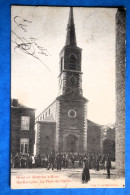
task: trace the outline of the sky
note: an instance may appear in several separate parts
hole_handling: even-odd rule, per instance
[[[48,106],[48,105],[52,103],[58,95],[59,56],[59,54],[65,44],[66,36],[66,31],[69,14],[69,7],[57,7],[35,6],[12,6],[11,9],[11,81],[11,97],[19,100],[23,104],[29,107],[36,109],[36,116]],[[87,118],[95,122],[102,125],[110,124],[115,122],[115,106],[116,102],[115,97],[115,38],[116,40],[115,31],[115,16],[117,9],[115,8],[97,8],[75,7],[73,9],[77,43],[78,47],[82,48],[82,65],[83,77],[82,75],[83,96],[89,100],[87,109],[88,114]]]

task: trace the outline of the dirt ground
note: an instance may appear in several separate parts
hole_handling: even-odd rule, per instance
[[[82,169],[81,168],[73,169],[69,169],[55,170],[57,169],[52,170],[48,170],[44,168],[23,169],[18,169],[12,168],[11,171],[11,188],[14,189],[29,189],[34,188],[32,189],[43,188],[124,188],[125,186],[125,179],[123,178],[117,178],[115,169],[111,169],[111,177],[109,180],[107,177],[107,171],[105,170],[101,170],[97,171],[93,170],[90,170],[90,181],[87,183],[82,183],[81,177],[82,173]]]

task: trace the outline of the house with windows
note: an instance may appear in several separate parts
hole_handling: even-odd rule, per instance
[[[19,103],[17,99],[12,99],[11,102],[11,153],[13,157],[16,153],[19,153],[23,155],[27,155],[28,153],[33,154],[35,137],[34,124],[35,126],[35,109],[26,107],[23,105]]]

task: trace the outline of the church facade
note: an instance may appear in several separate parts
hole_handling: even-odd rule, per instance
[[[82,49],[77,46],[75,29],[73,13],[73,8],[70,8],[69,18],[67,28],[66,43],[59,55],[60,59],[60,72],[58,77],[59,81],[59,95],[52,104],[49,105],[36,119],[36,138],[35,142],[36,150],[36,154],[40,154],[53,151],[56,152],[71,152],[84,153],[91,152],[91,146],[93,143],[94,132],[92,137],[90,127],[92,125],[88,126],[87,113],[87,106],[88,100],[83,96],[82,87],[82,72],[81,65]],[[99,125],[96,125],[95,126],[95,131],[96,131],[95,135],[98,139],[97,141],[97,145],[93,151],[93,153],[100,153],[100,131]],[[89,136],[87,135],[89,131]],[[88,136],[90,138],[88,141]],[[98,130],[97,131],[97,126],[98,126]]]

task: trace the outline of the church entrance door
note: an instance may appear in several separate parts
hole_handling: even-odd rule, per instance
[[[73,135],[69,135],[67,139],[67,152],[76,152],[76,147],[77,137]]]

